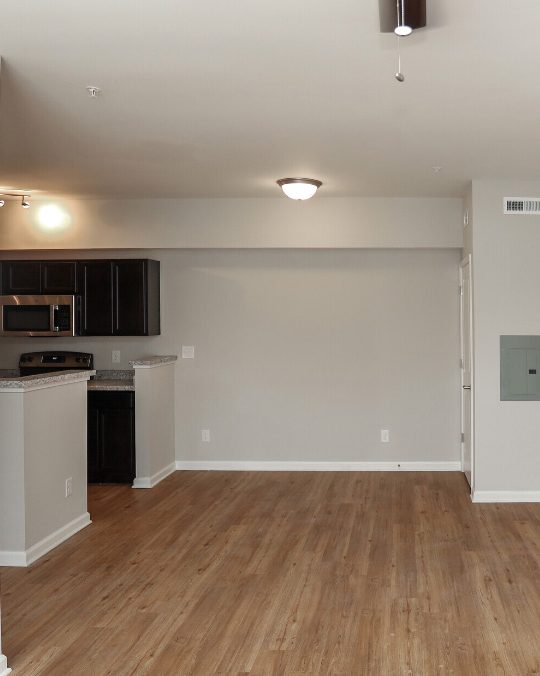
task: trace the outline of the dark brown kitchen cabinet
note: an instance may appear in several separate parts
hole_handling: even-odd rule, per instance
[[[88,391],[87,447],[88,459],[88,483],[132,483],[136,473],[135,456],[135,393],[130,391]]]
[[[77,293],[77,264],[73,261],[43,261],[41,264],[41,293],[49,295],[73,295]]]
[[[74,295],[77,291],[76,261],[3,261],[2,266],[2,293],[6,295],[34,295],[38,294],[55,295]]]
[[[5,295],[32,295],[41,293],[41,263],[37,261],[4,261],[2,265],[2,293]]]
[[[76,261],[4,261],[0,263],[0,293],[7,295],[78,295],[77,309],[77,334],[87,336],[147,336],[160,334],[160,263],[154,260],[142,259],[96,259]]]
[[[79,322],[79,335],[105,336],[113,334],[113,300],[112,263],[109,259],[78,262],[79,289],[81,296],[81,316]]]
[[[80,331],[81,335],[114,335],[131,336],[158,335],[160,331],[160,271],[159,262],[145,259],[108,260],[79,261],[79,286],[81,297],[81,314]]]

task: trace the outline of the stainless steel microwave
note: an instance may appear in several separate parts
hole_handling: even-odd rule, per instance
[[[33,336],[37,337],[54,336],[76,336],[76,297],[69,295],[5,295],[0,297],[0,336]]]

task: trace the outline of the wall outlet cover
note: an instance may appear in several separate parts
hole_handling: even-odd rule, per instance
[[[113,350],[112,353],[112,363],[120,363],[121,361],[121,354],[120,350]]]
[[[186,346],[182,345],[182,351],[181,349],[182,358],[185,359],[194,359],[194,355],[195,347],[193,346]]]

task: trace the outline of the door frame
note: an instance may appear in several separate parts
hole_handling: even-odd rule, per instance
[[[464,393],[463,387],[464,383],[464,374],[463,361],[464,351],[463,328],[464,311],[463,294],[463,286],[464,268],[469,267],[469,337],[470,381],[471,388],[470,403],[470,442],[471,464],[471,496],[474,492],[475,470],[475,419],[474,415],[475,407],[474,403],[475,399],[474,378],[474,353],[473,294],[472,255],[468,254],[460,263],[459,274],[460,302],[460,376],[461,387],[460,389],[461,409],[461,463],[462,471],[464,471],[464,442],[463,440],[465,412]]]

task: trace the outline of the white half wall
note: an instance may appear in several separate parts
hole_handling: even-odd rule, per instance
[[[134,488],[151,488],[175,470],[175,362],[165,364],[148,367],[135,367],[135,415],[136,477],[133,484]]]

